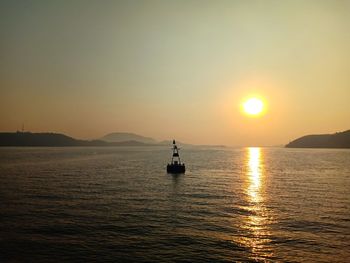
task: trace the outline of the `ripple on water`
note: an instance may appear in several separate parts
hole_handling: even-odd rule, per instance
[[[0,159],[5,160],[0,166],[0,183],[1,249],[3,261],[18,262],[28,261],[39,262],[85,261],[118,262],[292,262],[308,261],[329,262],[345,262],[350,256],[350,198],[350,152],[346,150],[323,150],[267,148],[221,149],[184,149],[183,157],[189,168],[187,175],[169,176],[164,171],[169,149],[147,147],[119,148],[12,148],[0,149]]]

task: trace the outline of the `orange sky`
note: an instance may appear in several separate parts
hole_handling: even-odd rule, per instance
[[[26,130],[61,132],[77,138],[98,138],[109,132],[120,131],[132,132],[162,140],[172,138],[189,143],[255,146],[285,144],[296,137],[312,133],[332,133],[350,128],[350,15],[350,2],[346,1],[136,1],[95,2],[33,1],[14,2],[0,3],[1,60],[0,67],[0,131],[17,131],[24,124]],[[266,103],[266,112],[260,118],[251,118],[241,112],[240,104],[251,95],[263,98]]]

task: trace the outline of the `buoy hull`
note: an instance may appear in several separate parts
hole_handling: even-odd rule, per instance
[[[167,167],[167,173],[185,173],[185,165],[183,164],[177,165],[179,164],[174,165],[176,164],[168,164]]]

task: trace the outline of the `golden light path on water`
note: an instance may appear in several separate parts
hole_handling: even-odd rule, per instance
[[[246,205],[241,207],[249,213],[243,217],[243,221],[241,227],[244,233],[238,241],[244,246],[250,249],[254,260],[262,260],[273,256],[271,249],[268,245],[270,241],[269,236],[270,235],[267,224],[271,219],[265,206],[264,192],[265,190],[265,180],[263,156],[263,152],[261,148],[255,147],[246,148],[245,161],[245,167],[243,177],[244,183],[244,190],[246,198]]]
[[[248,175],[250,182],[250,184],[248,190],[248,194],[250,198],[250,201],[254,203],[260,203],[261,199],[260,191],[261,183],[262,172],[261,161],[261,153],[260,148],[248,148]]]

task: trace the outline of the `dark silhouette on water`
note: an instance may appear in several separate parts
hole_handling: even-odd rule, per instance
[[[338,132],[334,134],[309,135],[301,137],[293,141],[286,145],[287,148],[350,148],[350,130],[349,130],[342,132]]]
[[[179,173],[185,173],[185,164],[180,162],[182,161],[181,160],[179,154],[179,149],[176,144],[175,140],[173,140],[173,152],[172,156],[171,163],[167,165],[167,172],[170,173],[176,174]]]

